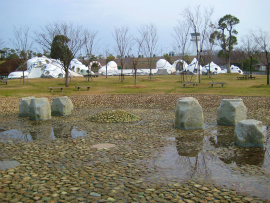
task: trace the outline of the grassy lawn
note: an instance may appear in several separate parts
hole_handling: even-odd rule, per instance
[[[13,97],[20,98],[20,97],[33,96],[39,97],[46,96],[63,96],[101,94],[201,94],[224,95],[247,96],[263,96],[270,97],[270,86],[266,84],[266,75],[254,75],[257,80],[237,80],[238,74],[221,74],[213,76],[214,82],[226,82],[226,85],[222,88],[220,84],[216,85],[215,84],[213,89],[208,83],[212,81],[208,76],[203,75],[200,83],[194,88],[190,85],[188,85],[184,88],[180,79],[179,75],[154,76],[152,80],[148,80],[148,76],[138,76],[137,82],[137,86],[134,86],[134,76],[126,76],[123,83],[119,82],[119,76],[111,76],[106,79],[104,75],[97,78],[93,78],[93,81],[88,82],[82,77],[72,78],[69,87],[65,88],[62,93],[59,89],[54,89],[52,94],[48,88],[49,87],[59,87],[64,86],[64,79],[60,78],[50,79],[46,78],[42,78],[25,80],[25,84],[19,79],[8,80],[8,86],[4,83],[0,83],[0,97]],[[79,92],[75,86],[86,86],[91,85],[90,91],[87,91],[84,87]],[[190,80],[195,83],[197,75],[187,76],[188,83]]]

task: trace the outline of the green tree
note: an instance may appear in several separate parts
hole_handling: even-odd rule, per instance
[[[18,53],[17,55],[16,50],[7,48],[2,49],[4,50],[6,57],[8,60],[13,59],[19,58]]]
[[[109,54],[106,59],[106,63],[111,62],[109,61],[114,61],[115,59],[115,57],[111,54]]]
[[[188,64],[192,63],[191,62],[191,61],[188,55],[184,55],[183,57],[182,55],[182,60],[183,60]]]
[[[163,56],[165,60],[169,62],[171,65],[172,63],[171,58],[168,54],[164,54]]]
[[[225,57],[227,65],[227,72],[230,73],[231,73],[230,66],[230,59],[231,53],[234,47],[234,45],[237,45],[237,39],[236,35],[239,33],[234,29],[235,25],[239,24],[240,20],[234,16],[228,14],[221,18],[220,18],[218,23],[217,30],[211,34],[211,38],[217,40],[222,49],[219,54],[219,56],[221,56]]]
[[[53,40],[51,47],[51,50],[50,57],[54,59],[58,59],[63,63],[61,64],[65,72],[66,82],[66,88],[68,85],[68,78],[70,62],[74,57],[70,49],[69,48],[67,43],[71,40],[70,39],[63,35],[56,35]]]
[[[61,46],[61,41],[63,42],[62,47],[64,49],[58,49],[61,54],[63,54],[65,60],[60,63],[63,67],[66,73],[65,78],[66,76],[66,80],[65,85],[68,86],[69,68],[70,61],[68,61],[68,57],[71,61],[71,56],[76,56],[77,53],[81,50],[87,39],[86,35],[86,31],[82,26],[78,25],[74,26],[72,23],[60,22],[55,22],[47,24],[43,27],[41,27],[41,31],[39,32],[35,32],[35,40],[42,48],[45,54],[46,53],[47,53],[51,50],[55,37],[58,36],[58,38],[55,44],[56,48],[60,48]],[[56,55],[57,57],[57,53],[52,53],[50,54],[52,55]],[[59,59],[59,54],[57,58]]]

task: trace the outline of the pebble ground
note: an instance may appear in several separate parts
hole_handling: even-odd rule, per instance
[[[270,126],[270,98],[254,97],[240,97],[205,95],[92,95],[88,96],[70,96],[75,108],[71,116],[61,117],[54,117],[50,120],[40,122],[30,121],[26,118],[17,118],[20,99],[10,98],[0,100],[0,130],[18,129],[24,133],[32,135],[36,140],[32,142],[22,142],[17,139],[0,141],[0,160],[16,160],[22,164],[17,167],[0,171],[0,202],[117,202],[190,202],[269,202],[270,199],[264,199],[245,193],[238,192],[237,188],[225,188],[213,182],[209,182],[203,179],[187,179],[181,182],[163,177],[150,178],[158,169],[144,160],[154,159],[162,152],[171,140],[163,138],[174,137],[180,131],[173,127],[175,105],[178,98],[189,96],[196,97],[203,108],[206,122],[216,120],[215,113],[222,99],[235,98],[242,98],[248,110],[248,117],[262,121],[265,126]],[[95,123],[88,120],[90,115],[111,110],[123,110],[138,116],[142,119],[138,122],[126,123]],[[91,147],[100,143],[116,144],[114,148],[99,150]],[[86,136],[72,138],[71,131],[73,126],[85,132]],[[47,139],[53,127],[56,139]],[[54,97],[50,97],[50,103]]]

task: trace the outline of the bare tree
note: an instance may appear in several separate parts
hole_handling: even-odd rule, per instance
[[[148,24],[142,25],[139,31],[141,35],[141,39],[142,38],[146,39],[143,42],[142,47],[142,51],[147,58],[147,62],[150,69],[150,81],[151,79],[152,71],[152,67],[153,63],[155,63],[155,54],[158,39],[157,30],[156,26],[153,24],[152,23]]]
[[[5,41],[4,40],[0,38],[0,49],[2,49],[4,47],[5,43]]]
[[[174,32],[172,35],[175,41],[173,45],[173,49],[177,52],[175,53],[179,53],[179,55],[184,56],[186,55],[190,46],[189,39],[191,29],[191,25],[188,23],[184,21],[181,21],[179,20],[177,25],[174,28],[173,26]]]
[[[206,39],[204,43],[205,43],[204,46],[205,48],[202,54],[202,58],[204,58],[204,62],[209,64],[208,76],[210,77],[211,75],[210,76],[211,69],[211,65],[210,65],[212,61],[213,58],[214,48],[217,44],[216,44],[214,39],[212,38],[211,37],[211,32],[212,34],[215,30],[215,29],[214,25],[211,25],[207,32],[206,37]]]
[[[4,40],[0,38],[0,59],[5,57],[5,51],[1,49],[4,48],[5,42]]]
[[[248,58],[249,60],[250,70],[250,74],[252,74],[252,66],[255,59],[258,58],[259,54],[258,45],[255,40],[251,33],[250,35],[245,35],[245,36],[241,38],[242,44],[241,48],[244,53],[244,58]]]
[[[33,42],[30,38],[30,33],[29,35],[30,27],[25,25],[26,26],[21,26],[18,28],[14,26],[13,32],[14,36],[10,41],[16,50],[18,50],[18,54],[23,60],[22,59],[22,63],[18,64],[20,65],[23,72],[23,84],[25,83],[24,78],[24,65],[26,64],[27,58],[27,53],[31,52],[32,46],[33,46]]]
[[[99,48],[97,44],[98,39],[97,38],[98,31],[93,30],[85,30],[85,48],[86,54],[89,58],[90,59],[94,57],[92,57],[93,53],[97,52]],[[88,70],[88,74],[90,74],[92,70],[91,64],[92,66],[93,62],[92,60],[89,60]],[[91,81],[92,79],[92,74],[91,76]],[[89,81],[89,76],[88,78],[88,83]]]
[[[86,54],[90,57],[94,54],[92,53],[98,52],[98,48],[99,49],[97,42],[100,40],[97,39],[98,31],[92,30],[85,30],[85,48]]]
[[[135,74],[134,72],[135,79],[134,84],[136,87],[137,83],[137,67],[139,59],[140,53],[141,55],[142,47],[143,43],[145,39],[145,35],[142,35],[141,38],[136,38],[134,39],[137,50],[137,55],[136,57],[133,53],[131,56],[131,60],[132,66],[133,67]]]
[[[207,32],[211,25],[211,17],[214,11],[214,7],[206,8],[204,10],[202,15],[200,5],[199,6],[195,6],[192,10],[189,6],[184,10],[183,15],[191,26],[191,30],[195,33],[196,38],[196,42],[198,42],[198,34],[200,34],[200,42],[196,43],[197,51],[197,55],[199,75],[199,82],[201,82],[201,78],[200,76],[201,72],[200,67],[200,63],[202,55],[204,42],[207,38],[208,32]]]
[[[43,52],[47,52],[50,53],[51,47],[53,40],[56,35],[61,35],[62,33],[58,31],[62,30],[60,28],[60,24],[62,23],[56,22],[51,22],[53,23],[49,23],[42,27],[40,27],[41,31],[39,32],[35,31],[35,36],[34,40],[42,47],[43,51]]]
[[[124,80],[123,70],[126,63],[126,58],[124,57],[128,56],[129,53],[131,48],[132,39],[131,35],[128,34],[129,29],[127,26],[126,26],[119,27],[114,27],[114,31],[113,31],[112,35],[116,42],[116,51],[120,58],[121,68],[121,82],[125,81]]]
[[[107,61],[107,59],[109,55],[109,47],[108,49],[109,45],[105,45],[104,52],[104,53],[106,60],[105,59],[106,66],[106,79],[107,77],[107,63],[110,61]]]
[[[253,36],[255,41],[258,45],[258,47],[261,53],[259,56],[259,58],[260,62],[266,66],[267,72],[267,85],[269,85],[269,80],[270,62],[270,56],[269,52],[270,48],[270,35],[269,33],[264,31],[261,29],[260,29],[256,32],[252,32],[252,36]]]
[[[51,50],[53,41],[54,40],[56,36],[64,36],[68,39],[65,43],[63,47],[65,47],[66,52],[62,52],[65,59],[60,65],[61,65],[65,72],[65,86],[68,87],[69,69],[71,59],[72,61],[71,55],[75,57],[78,52],[83,46],[86,43],[85,38],[86,40],[85,33],[86,33],[82,26],[75,26],[71,23],[61,22],[55,22],[47,24],[43,27],[41,27],[42,32],[38,33],[38,32],[35,33],[36,35],[35,41],[40,44],[45,51]]]

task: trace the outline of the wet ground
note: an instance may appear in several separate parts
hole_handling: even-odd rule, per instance
[[[267,117],[269,112],[269,107],[255,105],[252,109],[252,102],[245,98],[248,109],[248,118],[267,118],[262,120],[265,126],[266,144],[264,149],[254,148],[240,148],[234,145],[233,133],[234,127],[216,125],[216,108],[219,104],[215,102],[207,107],[203,102],[204,118],[204,129],[186,131],[174,128],[174,115],[173,102],[166,105],[145,105],[143,101],[140,106],[123,105],[122,107],[109,105],[80,107],[73,97],[76,108],[69,117],[54,117],[50,120],[39,122],[17,117],[16,112],[7,114],[0,117],[0,160],[16,160],[22,164],[18,167],[7,170],[0,171],[0,202],[97,202],[258,202],[270,202],[270,162],[269,147],[270,142]],[[134,123],[96,123],[90,122],[86,119],[91,115],[108,110],[123,110],[138,116],[142,119]],[[100,143],[107,143],[116,144],[114,148],[98,150],[90,147]],[[165,98],[157,98],[155,99],[168,102]]]

